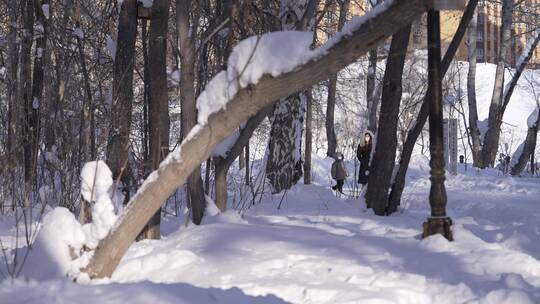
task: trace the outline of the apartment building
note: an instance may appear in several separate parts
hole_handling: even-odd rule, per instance
[[[494,1],[480,0],[478,7],[477,46],[477,62],[495,63],[498,55],[501,38],[501,22],[502,6],[500,1]],[[526,44],[530,40],[535,29],[540,26],[540,0],[524,0],[516,10],[512,32],[510,47],[506,55],[506,60],[510,66],[515,66]],[[459,25],[463,11],[441,11],[441,37],[443,48],[449,45]],[[409,50],[421,50],[427,48],[427,19],[425,15],[413,23]],[[327,13],[327,18],[323,21],[322,30],[319,34],[320,41],[324,41],[335,33],[335,25],[337,21],[339,8],[335,4]],[[366,0],[351,1],[351,6],[349,11],[351,15],[361,15],[370,10]],[[456,59],[466,61],[468,57],[466,38],[461,44],[456,55]],[[540,46],[537,47],[529,64],[529,68],[540,68]]]
[[[501,41],[501,26],[502,4],[489,1],[481,1],[478,6],[477,45],[477,56],[478,62],[482,62],[495,63],[498,55]],[[535,27],[539,25],[537,13],[540,13],[540,0],[527,0],[521,3],[514,14],[510,46],[506,55],[506,60],[509,65],[514,67],[526,44],[532,37]],[[461,12],[448,12],[442,22],[443,33],[442,36],[443,41],[448,44],[456,30],[461,16]],[[537,47],[534,52],[529,64],[530,68],[536,68],[540,67],[540,47]],[[457,55],[460,60],[467,60],[467,47],[463,42]]]

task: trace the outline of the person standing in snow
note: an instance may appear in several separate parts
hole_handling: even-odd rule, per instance
[[[331,169],[331,174],[333,179],[336,180],[337,184],[331,188],[334,190],[336,190],[343,194],[343,187],[345,179],[347,178],[349,174],[343,161],[344,157],[342,153],[338,152],[336,155],[335,161],[333,163]]]
[[[364,132],[364,137],[359,144],[357,148],[357,157],[360,163],[358,178],[358,184],[366,185],[368,181],[370,156],[372,149],[372,142],[373,134],[369,131]]]

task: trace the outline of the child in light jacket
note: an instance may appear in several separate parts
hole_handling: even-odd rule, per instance
[[[343,187],[345,179],[347,178],[349,174],[348,173],[345,165],[343,161],[344,157],[343,154],[338,152],[336,155],[336,158],[332,165],[331,170],[331,174],[333,179],[336,180],[337,184],[331,188],[334,190],[336,190],[343,194]]]

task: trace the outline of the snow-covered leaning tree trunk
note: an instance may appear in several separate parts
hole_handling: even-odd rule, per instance
[[[206,123],[199,125],[165,161],[147,180],[130,202],[122,215],[106,237],[99,242],[90,262],[85,270],[91,278],[110,277],[125,253],[145,224],[173,192],[181,185],[185,183],[188,177],[202,162],[206,160],[217,144],[221,142],[233,132],[237,130],[240,124],[280,99],[290,95],[303,88],[311,86],[326,79],[331,75],[339,71],[410,23],[410,20],[417,18],[429,8],[430,0],[394,0],[377,14],[364,18],[344,36],[327,48],[325,52],[298,66],[291,71],[275,77],[268,75],[262,77],[257,83],[240,89],[229,100],[226,107],[210,115]]]
[[[493,167],[497,154],[502,122],[504,111],[503,103],[505,71],[506,67],[506,57],[511,44],[514,6],[514,0],[503,0],[502,9],[501,34],[500,45],[497,58],[497,66],[493,91],[490,107],[488,121],[488,129],[485,134],[482,149],[482,159],[481,168]]]
[[[271,119],[272,123],[268,148],[268,155],[266,167],[266,175],[275,193],[288,189],[295,185],[302,176],[302,166],[301,147],[304,119],[304,115],[306,99],[306,92],[299,92],[281,100],[276,104]],[[283,30],[312,30],[313,21],[319,0],[281,0],[281,6],[280,17]]]
[[[477,36],[478,12],[475,10],[468,28],[467,39],[468,54],[469,70],[468,68],[467,87],[468,103],[469,111],[468,116],[469,126],[472,144],[472,149],[473,165],[476,167],[480,167],[481,161],[481,134],[478,127],[478,115],[476,97],[476,77],[477,55]]]

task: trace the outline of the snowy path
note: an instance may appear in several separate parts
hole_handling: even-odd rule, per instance
[[[410,178],[403,212],[389,217],[378,217],[364,211],[359,201],[335,198],[330,190],[320,186],[298,186],[287,194],[281,209],[276,210],[282,196],[275,196],[254,207],[242,219],[233,212],[208,218],[205,225],[177,228],[177,218],[168,219],[163,231],[174,231],[159,241],[143,241],[132,246],[111,280],[103,281],[103,285],[81,285],[60,281],[23,283],[19,280],[14,287],[6,283],[0,284],[1,299],[25,300],[30,303],[82,302],[86,299],[103,303],[129,302],[190,303],[302,303],[540,303],[540,179],[498,177],[491,172],[463,174],[448,179],[449,212],[454,220],[455,242],[450,243],[438,236],[420,240],[421,224],[428,214],[427,194],[430,182],[422,171],[414,171]]]

